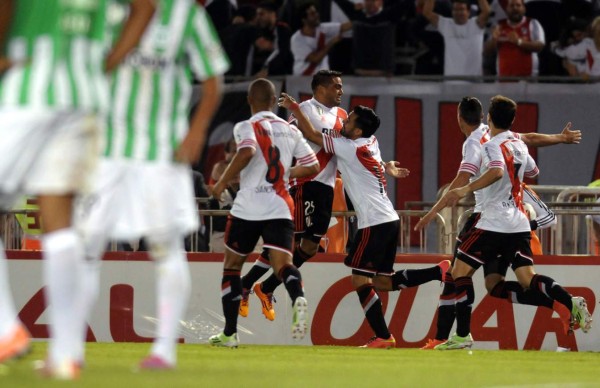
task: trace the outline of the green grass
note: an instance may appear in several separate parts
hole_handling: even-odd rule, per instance
[[[213,348],[206,345],[180,345],[179,350],[179,363],[176,370],[167,372],[135,371],[136,364],[147,354],[149,344],[93,343],[87,345],[87,366],[77,382],[48,381],[39,377],[33,370],[32,362],[45,357],[46,343],[34,343],[33,352],[25,358],[0,366],[0,387],[140,387],[265,387],[345,387],[580,387],[600,387],[600,353],[516,351],[496,351],[474,350],[471,355],[468,351],[423,351],[416,349],[399,349],[387,350],[316,346],[271,346],[243,345],[239,349]]]

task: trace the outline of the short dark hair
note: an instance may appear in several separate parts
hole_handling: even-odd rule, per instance
[[[380,125],[380,120],[376,113],[370,108],[360,105],[353,107],[353,112],[357,117],[355,122],[356,126],[362,130],[362,137],[367,138],[371,137],[377,130]]]
[[[469,125],[477,125],[481,124],[482,118],[482,110],[483,110],[481,102],[475,97],[466,96],[462,98],[458,108],[460,117]]]
[[[317,4],[311,1],[309,1],[302,4],[302,5],[298,7],[298,13],[300,17],[301,20],[305,18],[308,10],[310,7],[314,7],[318,10]]]
[[[468,0],[451,0],[451,4],[458,3],[465,4],[467,7],[468,9],[470,6],[470,1]]]
[[[490,101],[490,106],[488,112],[492,122],[496,128],[506,130],[510,129],[515,118],[516,114],[517,106],[516,102],[509,98],[501,95],[495,95]]]
[[[332,83],[332,78],[337,77],[341,77],[342,73],[338,71],[330,70],[321,70],[314,74],[311,83],[311,88],[314,94],[318,86],[327,86]]]

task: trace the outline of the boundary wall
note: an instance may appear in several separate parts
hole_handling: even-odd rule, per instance
[[[555,350],[559,347],[582,351],[600,351],[600,319],[595,311],[600,293],[600,256],[540,256],[536,258],[536,271],[552,277],[572,293],[586,297],[596,325],[587,335],[578,330],[572,336],[564,335],[558,318],[550,309],[516,305],[486,296],[481,269],[474,276],[476,299],[473,307],[472,330],[476,349],[506,349]],[[319,254],[301,268],[310,314],[310,331],[306,338],[299,342],[291,340],[291,304],[283,286],[276,290],[276,320],[270,323],[262,315],[259,301],[254,295],[250,296],[250,315],[246,318],[239,317],[238,331],[242,344],[363,345],[372,335],[350,281],[350,269],[343,266],[343,254]],[[155,309],[154,266],[145,253],[109,252],[102,263],[100,295],[89,324],[88,341],[111,342],[150,342],[155,331]],[[207,253],[188,254],[192,277],[192,294],[187,313],[180,327],[181,343],[205,343],[209,336],[222,330],[223,322],[220,292],[223,255]],[[421,286],[387,294],[381,293],[386,319],[399,347],[419,347],[435,334],[435,314],[441,286],[439,282],[431,282]],[[20,317],[36,339],[48,338],[48,332],[42,280],[42,264],[40,252],[8,251],[11,286]],[[449,257],[441,255],[401,255],[397,256],[395,269],[427,267]],[[256,256],[251,256],[244,267],[243,273],[248,271]],[[508,279],[515,278],[509,269]]]

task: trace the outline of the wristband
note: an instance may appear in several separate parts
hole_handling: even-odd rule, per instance
[[[299,109],[299,104],[295,102],[294,102],[290,104],[289,109],[290,110],[295,110]]]

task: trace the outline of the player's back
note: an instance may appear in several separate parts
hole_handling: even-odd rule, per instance
[[[112,75],[111,86],[111,106],[104,155],[108,157],[153,161],[171,162],[176,149],[188,131],[189,102],[192,94],[193,80],[201,81],[224,74],[230,65],[206,10],[191,0],[162,0],[138,44],[127,56]],[[125,24],[127,4],[122,4],[123,16],[115,29],[121,28]]]
[[[305,155],[301,153],[302,149],[301,144],[310,152],[299,130],[270,112],[259,112],[250,119],[237,124],[234,128],[234,134],[239,151],[243,147],[253,147],[257,150],[249,163],[240,173],[240,188],[231,212],[234,216],[250,220],[283,218],[292,220],[293,208],[293,201],[287,189],[290,168],[294,157],[298,158],[309,157],[314,159],[314,154]]]
[[[493,137],[484,144],[484,161],[485,169],[494,168],[504,168],[502,178],[482,190],[483,200],[483,215],[477,226],[483,229],[506,233],[526,231],[530,230],[529,221],[523,209],[523,197],[521,184],[525,176],[536,176],[537,168],[528,152],[527,146],[510,131],[505,131]]]
[[[335,153],[338,158],[338,167],[341,172],[345,188],[353,204],[358,216],[358,227],[362,228],[396,220],[398,216],[387,194],[386,187],[385,169],[382,163],[381,155],[376,137],[354,139],[352,140],[342,137],[333,140],[335,144]]]
[[[106,46],[107,30],[106,20],[107,0],[68,1],[62,0],[20,0],[15,2],[15,6],[7,42],[7,55],[13,63],[0,82],[0,103],[4,106],[25,106],[39,108],[66,108],[97,109],[107,102],[107,88],[102,67]]]

